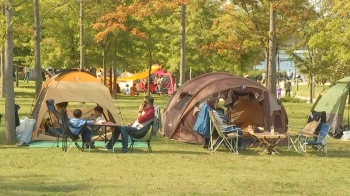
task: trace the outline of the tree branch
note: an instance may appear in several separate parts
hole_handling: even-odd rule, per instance
[[[64,5],[68,2],[66,1],[63,2],[53,7],[46,12],[43,16],[40,23],[39,28],[41,28],[43,21],[45,18],[51,11]]]

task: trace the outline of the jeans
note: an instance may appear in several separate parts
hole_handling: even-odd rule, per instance
[[[63,137],[63,129],[62,129],[58,127],[50,127],[49,126],[48,131],[50,134],[51,135],[57,137],[59,135],[61,137]]]
[[[238,137],[238,145],[237,143],[238,147],[242,147],[242,141],[243,131],[240,129],[236,129],[232,132],[237,132],[240,137]]]
[[[127,150],[128,148],[128,143],[129,133],[132,132],[138,131],[138,129],[134,127],[128,126],[117,126],[116,128],[115,126],[114,132],[113,132],[111,140],[108,143],[106,147],[108,148],[106,149],[112,149],[114,145],[118,139],[121,133],[122,141],[122,148],[123,150]]]
[[[237,132],[240,137],[238,137],[238,144],[237,145],[239,148],[242,147],[242,139],[243,133],[242,129],[235,129],[229,132],[224,132],[224,134],[230,133],[234,132],[235,134]]]
[[[89,130],[85,127],[83,127],[80,132],[82,140],[83,143],[90,142],[91,142],[91,134],[90,130]],[[77,134],[72,133],[74,135],[76,135]],[[78,135],[79,135],[78,133],[77,136]]]
[[[28,82],[29,81],[29,77],[30,73],[28,72],[25,73],[24,82]]]
[[[82,139],[83,143],[90,142],[91,142],[91,132],[88,130],[83,130],[81,134]]]

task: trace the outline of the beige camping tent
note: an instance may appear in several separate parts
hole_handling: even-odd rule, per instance
[[[118,124],[118,114],[112,99],[110,95],[109,89],[105,86],[95,77],[88,72],[83,71],[78,69],[70,69],[68,70],[64,70],[53,77],[42,85],[42,87],[40,91],[37,95],[32,113],[32,117],[37,120],[36,121],[33,132],[33,139],[35,140],[39,135],[39,127],[42,120],[47,112],[47,107],[45,101],[49,99],[54,99],[55,103],[64,102],[78,102],[95,103],[99,105],[107,110],[107,119]]]

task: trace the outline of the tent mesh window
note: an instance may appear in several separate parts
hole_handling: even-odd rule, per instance
[[[187,94],[181,97],[180,96],[180,100],[176,103],[177,104],[173,107],[178,110],[182,110],[182,109],[187,103],[192,96],[192,95]]]

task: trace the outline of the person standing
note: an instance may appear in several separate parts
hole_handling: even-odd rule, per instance
[[[290,69],[288,72],[287,70],[287,80],[290,80],[292,75],[292,73]]]
[[[162,76],[159,76],[158,80],[157,78],[157,88],[159,93],[162,94],[162,90],[163,80]]]
[[[24,70],[25,74],[24,72],[25,76],[24,77],[24,82],[27,82],[28,84],[30,74],[30,70],[28,66],[25,66]]]
[[[285,84],[285,87],[286,95],[290,96],[291,87],[291,83],[290,80],[287,80]]]
[[[278,84],[276,91],[277,89],[277,98],[280,99],[281,98],[282,90],[281,86],[279,85]]]

